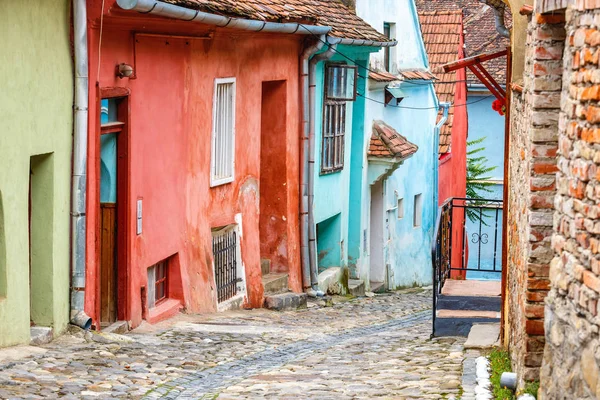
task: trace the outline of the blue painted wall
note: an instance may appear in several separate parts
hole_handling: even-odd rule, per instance
[[[409,96],[400,103],[401,108],[368,106],[368,120],[382,119],[419,148],[417,152],[386,179],[384,183],[384,222],[384,237],[388,238],[384,251],[384,258],[392,270],[390,286],[394,288],[427,285],[431,283],[431,248],[433,232],[435,222],[437,186],[435,182],[435,170],[437,166],[437,158],[433,155],[437,142],[435,136],[436,109],[414,110],[407,107],[422,108],[437,108],[437,101],[431,85],[404,85]],[[414,199],[417,194],[422,194],[422,226],[415,227],[413,223],[415,214]],[[373,90],[369,92],[371,99],[382,100],[384,96],[383,90]],[[397,209],[399,199],[403,199],[403,218],[398,218],[400,210]],[[371,218],[383,217],[370,215]]]
[[[370,229],[371,219],[380,217],[383,221],[384,261],[390,266],[389,287],[394,288],[431,284],[431,246],[436,208],[437,186],[435,179],[437,168],[437,141],[435,127],[438,104],[433,85],[422,81],[412,83],[404,82],[402,88],[409,95],[400,104],[400,108],[384,106],[384,85],[374,85],[371,81],[366,102],[365,137],[368,141],[372,132],[372,120],[381,119],[393,127],[410,141],[418,145],[418,152],[384,180],[384,201],[382,215],[370,215],[371,185],[382,169],[372,162],[364,173],[363,198],[370,199],[364,205],[361,225],[364,236],[370,240],[370,233],[364,234]],[[357,0],[356,7],[358,15],[382,33],[385,23],[391,24],[393,36],[399,40],[398,45],[390,51],[392,73],[405,69],[428,68],[428,61],[420,30],[416,8],[413,0]],[[381,266],[371,266],[369,243],[364,246],[358,269],[361,278],[368,282],[373,271]],[[414,207],[414,197],[421,193],[423,201],[422,226],[413,227]],[[381,70],[383,66],[384,54],[383,50],[371,56],[370,63],[372,69]],[[398,198],[404,198],[404,218],[398,219]]]
[[[472,147],[484,147],[485,150],[477,154],[487,157],[489,166],[496,166],[495,170],[490,173],[491,179],[496,182],[490,189],[492,191],[479,193],[486,198],[500,201],[503,197],[504,147],[505,119],[492,109],[492,104],[495,98],[486,93],[479,94],[470,92],[467,99],[468,107],[468,118],[469,126],[468,141],[472,141],[480,138],[485,137],[483,142]],[[489,210],[483,218],[484,223],[480,224],[478,220],[472,221],[467,219],[466,229],[469,248],[468,268],[477,269],[490,269],[494,268],[501,269],[501,258],[500,254],[501,246],[502,229],[501,222],[503,213],[499,211],[499,226],[496,225],[496,213]],[[475,271],[470,271],[466,274],[468,279],[482,279],[497,280],[501,279],[501,274]],[[497,236],[497,242],[493,242]],[[496,236],[496,227],[498,232]]]

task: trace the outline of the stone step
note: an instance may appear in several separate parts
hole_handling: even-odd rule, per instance
[[[270,273],[262,276],[262,281],[264,289],[265,294],[274,294],[283,292],[287,292],[289,290],[288,285],[288,274],[284,273]]]
[[[107,333],[123,334],[128,332],[129,330],[129,326],[127,321],[118,321],[104,328],[102,328],[102,332]]]
[[[30,328],[30,345],[37,346],[49,343],[53,340],[53,329],[49,327],[34,326]]]
[[[501,297],[473,296],[455,296],[439,295],[437,303],[437,309],[454,310],[467,310],[490,311],[495,311],[500,312],[501,308]]]
[[[371,291],[375,293],[381,293],[385,292],[384,283],[385,282],[377,282],[371,281],[370,283]]]
[[[467,337],[473,325],[481,323],[500,323],[500,318],[436,318],[435,323],[435,337],[452,336],[458,336]]]
[[[261,267],[262,275],[264,276],[270,273],[270,269],[271,261],[268,259],[261,259]]]
[[[307,308],[307,295],[304,293],[293,293],[289,292],[291,293],[286,293],[270,295],[265,296],[265,308],[276,311],[290,311]]]
[[[349,279],[348,281],[348,285],[349,293],[354,296],[359,297],[365,296],[365,285],[363,281],[361,280]]]

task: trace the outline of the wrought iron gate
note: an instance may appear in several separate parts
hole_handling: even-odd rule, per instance
[[[487,274],[488,278],[499,279],[502,271],[502,222],[503,200],[481,199],[449,198],[439,209],[434,234],[432,249],[433,279],[433,319],[435,324],[437,301],[442,292],[445,281],[449,278],[462,279],[476,279]]]
[[[237,294],[237,284],[242,279],[238,278],[237,263],[237,237],[234,229],[227,229],[229,230],[213,233],[213,250],[215,277],[218,301],[220,303],[233,297]]]

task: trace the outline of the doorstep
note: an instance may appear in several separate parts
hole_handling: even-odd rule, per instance
[[[179,313],[182,308],[181,301],[174,299],[168,299],[157,306],[152,308],[148,310],[148,314],[146,319],[148,323],[153,324],[157,323],[166,319],[170,318]]]

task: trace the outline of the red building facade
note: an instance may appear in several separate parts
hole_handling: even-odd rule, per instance
[[[86,283],[85,308],[97,328],[121,319],[136,327],[145,319],[152,323],[172,315],[183,308],[191,312],[206,312],[233,305],[261,308],[263,301],[261,260],[270,259],[271,271],[288,273],[291,290],[302,291],[299,245],[298,210],[300,127],[299,59],[306,35],[255,33],[175,20],[122,10],[113,0],[105,1],[103,19],[101,0],[88,1],[89,87],[89,108]],[[216,275],[217,264],[225,267]]]

